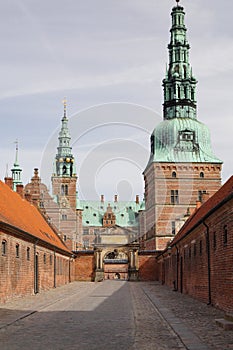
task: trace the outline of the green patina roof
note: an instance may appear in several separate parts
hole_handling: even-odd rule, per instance
[[[141,207],[142,203],[137,203],[133,201],[126,201],[128,202],[121,201],[115,202],[107,201],[103,202],[99,201],[95,201],[79,200],[78,198],[77,203],[78,206],[77,209],[82,209],[83,211],[82,213],[83,217],[82,221],[84,226],[97,226],[102,227],[102,222],[103,216],[106,211],[109,204],[111,205],[112,211],[116,217],[116,225],[123,227],[132,227],[138,225],[137,215],[138,217],[138,211],[143,209]]]
[[[207,162],[216,163],[223,163],[213,153],[211,148],[210,133],[207,126],[195,119],[189,118],[176,118],[169,120],[165,120],[157,126],[152,134],[151,155],[148,165],[153,162],[199,162],[203,163]]]
[[[197,163],[222,163],[222,161],[215,156],[212,150],[209,129],[202,123],[197,120],[196,109],[196,88],[197,80],[193,77],[192,70],[189,60],[189,51],[190,47],[186,35],[186,28],[184,23],[185,17],[184,9],[180,5],[172,8],[172,23],[170,41],[168,46],[169,56],[169,63],[165,78],[163,81],[164,95],[164,120],[156,127],[151,136],[151,154],[147,168],[152,162]]]

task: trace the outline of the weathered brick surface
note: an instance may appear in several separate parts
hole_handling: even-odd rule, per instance
[[[77,256],[75,260],[75,280],[80,281],[94,281],[95,267],[95,262],[94,251],[90,252],[81,252],[81,251],[77,253]]]
[[[26,241],[17,237],[10,235],[1,230],[0,235],[1,246],[5,241],[6,247],[6,253],[4,254],[2,249],[0,256],[0,302],[4,302],[12,298],[34,294],[35,290],[35,253],[38,258],[38,292],[68,283],[74,280],[74,264],[69,257],[64,256],[44,247],[36,245],[30,241]],[[18,256],[16,256],[16,244],[18,247]],[[56,259],[56,268],[54,265]]]
[[[199,196],[199,191],[205,191],[211,196],[221,187],[221,165],[202,163],[193,164],[153,163],[146,170],[144,175],[145,181],[145,189],[146,207],[145,218],[146,234],[144,234],[144,245],[145,249],[155,249],[157,250],[164,249],[174,235],[172,228],[172,221],[176,223],[176,233],[181,225],[188,208],[192,211],[196,206],[196,202]],[[179,197],[179,203],[171,204],[171,190],[177,190]],[[174,172],[177,177],[172,177]],[[155,240],[150,240],[153,235]],[[203,173],[204,177],[199,176]]]
[[[201,220],[186,234],[185,229],[183,235],[173,244],[171,244],[171,249],[166,250],[158,257],[159,269],[159,280],[167,285],[202,301],[206,303],[210,303],[226,311],[233,312],[233,209],[233,200],[231,195],[227,200],[223,200],[205,219]]]
[[[105,262],[104,267],[104,278],[105,280],[109,279],[114,280],[112,279],[117,279],[128,280],[128,263],[124,264],[106,264]]]
[[[139,261],[139,280],[142,281],[150,281],[157,280],[158,278],[158,267],[156,259],[156,253],[152,254],[148,253],[147,254],[141,253],[140,252],[138,257]]]

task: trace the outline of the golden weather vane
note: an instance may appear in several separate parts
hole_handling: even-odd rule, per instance
[[[67,101],[66,97],[65,96],[62,102],[64,107],[64,117],[66,117]]]

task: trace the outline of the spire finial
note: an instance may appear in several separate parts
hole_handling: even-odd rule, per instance
[[[66,118],[67,102],[67,100],[65,96],[63,100],[62,103],[63,101],[64,111],[64,118]]]
[[[180,0],[176,0],[177,4],[178,7],[179,5]]]
[[[16,151],[18,151],[18,140],[17,138],[14,142],[16,145]]]
[[[15,164],[18,164],[18,152],[19,146],[18,139],[16,139],[14,143],[15,143],[16,147],[16,153],[15,160]]]

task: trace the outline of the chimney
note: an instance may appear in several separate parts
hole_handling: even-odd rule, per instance
[[[136,201],[135,199],[136,204],[139,204],[139,195],[136,195]]]
[[[208,200],[210,196],[209,197],[209,193],[205,192],[207,193],[202,193],[202,203],[204,203]]]
[[[104,200],[104,195],[101,195],[101,201],[103,204]]]
[[[114,202],[118,202],[118,196],[116,194],[114,197]]]
[[[11,177],[5,177],[4,180],[6,185],[10,187],[12,190],[13,188],[13,178]]]
[[[21,184],[17,184],[16,187],[16,191],[23,199],[24,197],[24,186]]]

